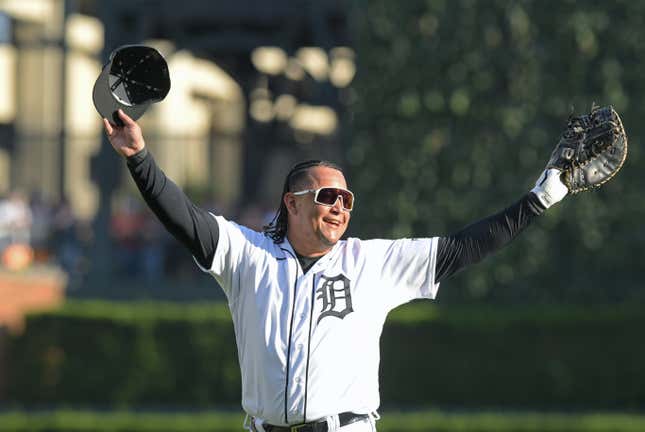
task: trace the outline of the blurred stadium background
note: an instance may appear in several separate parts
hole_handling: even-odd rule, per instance
[[[123,165],[106,141],[91,99],[92,87],[111,50],[123,44],[143,43],[161,50],[169,64],[172,85],[168,98],[152,107],[140,121],[148,145],[162,168],[200,205],[258,230],[274,215],[285,171],[304,158],[328,158],[344,165],[358,202],[349,235],[365,237],[431,236],[448,233],[508,205],[529,189],[540,173],[570,113],[587,111],[593,102],[613,105],[621,114],[630,139],[629,159],[620,174],[600,190],[565,199],[499,254],[443,283],[438,301],[415,303],[394,312],[382,335],[382,431],[645,431],[645,369],[643,268],[645,203],[640,165],[645,93],[645,2],[410,0],[241,0],[234,2],[198,0],[0,0],[0,431],[241,430],[239,375],[230,320],[215,282],[198,271],[188,253],[169,237],[143,204]]]

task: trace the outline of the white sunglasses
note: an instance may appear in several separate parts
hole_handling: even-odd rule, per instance
[[[318,189],[310,189],[294,192],[292,194],[298,196],[310,193],[314,193],[314,203],[330,207],[335,205],[339,197],[341,198],[342,206],[344,210],[351,212],[354,206],[354,194],[350,191],[346,189],[334,187],[322,187]]]

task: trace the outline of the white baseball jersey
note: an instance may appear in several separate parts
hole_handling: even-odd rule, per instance
[[[378,371],[379,367],[379,341],[385,319],[390,310],[415,298],[434,298],[438,289],[435,271],[438,238],[386,240],[363,240],[351,238],[339,242],[304,274],[293,249],[287,240],[278,245],[263,234],[216,216],[220,232],[218,245],[211,267],[203,270],[212,273],[225,292],[232,315],[242,376],[242,406],[248,414],[275,425],[286,425],[308,422],[343,412],[372,413],[379,407]]]

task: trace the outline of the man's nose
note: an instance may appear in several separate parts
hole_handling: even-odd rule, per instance
[[[332,210],[336,213],[340,213],[343,209],[343,200],[342,196],[338,195],[336,200],[333,206],[332,205]]]

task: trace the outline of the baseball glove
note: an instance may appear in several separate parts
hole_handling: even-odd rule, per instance
[[[571,194],[600,186],[609,180],[620,170],[627,156],[627,137],[619,115],[611,106],[601,108],[593,105],[590,114],[569,118],[568,124],[551,156],[546,169],[555,168],[562,172],[560,178]]]

